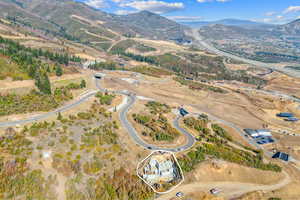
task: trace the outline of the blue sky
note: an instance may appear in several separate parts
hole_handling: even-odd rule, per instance
[[[217,20],[227,18],[250,19],[248,20],[259,21],[269,23],[284,23],[300,18],[300,0],[77,0],[85,3],[92,7],[112,13],[119,14],[126,14],[143,10],[146,10],[157,13],[177,21],[206,21]]]

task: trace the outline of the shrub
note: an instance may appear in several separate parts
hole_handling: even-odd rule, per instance
[[[98,98],[101,105],[111,105],[112,102],[115,97],[115,95],[108,94],[104,94],[99,92],[96,94],[97,99]]]

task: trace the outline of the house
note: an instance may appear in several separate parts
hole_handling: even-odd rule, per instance
[[[284,112],[283,113],[279,113],[278,112],[277,117],[289,118],[294,117],[294,114],[292,113]]]
[[[183,117],[187,115],[188,113],[189,115],[188,110],[187,112],[184,108],[180,108],[179,111],[180,113]]]
[[[261,137],[265,136],[263,137],[271,137],[272,135],[270,130],[266,129],[256,129],[258,130],[250,129],[244,129],[244,130],[247,134],[253,138]]]
[[[93,76],[97,79],[101,79],[106,76],[105,75],[104,73],[97,73]]]
[[[274,143],[275,141],[272,137],[268,136],[260,136],[256,137],[256,143],[260,145],[271,144],[269,143]]]
[[[189,77],[185,77],[185,80],[190,80],[191,81],[195,79]]]
[[[270,130],[266,129],[260,129],[256,130],[256,131],[259,136],[270,136],[271,138],[272,135]]]
[[[299,119],[294,117],[289,117],[284,120],[290,122],[295,122],[299,121]]]
[[[253,137],[257,137],[258,135],[258,133],[253,129],[244,129],[244,133],[245,131],[249,136]]]
[[[286,162],[287,162],[291,159],[290,158],[289,154],[287,154],[282,152],[278,152],[276,153],[271,157],[275,159],[280,159]]]

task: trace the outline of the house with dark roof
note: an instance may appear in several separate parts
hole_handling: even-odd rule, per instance
[[[294,114],[292,113],[284,112],[283,113],[279,113],[278,112],[277,117],[289,118],[294,117]]]
[[[291,159],[290,158],[289,154],[287,154],[282,152],[278,152],[276,153],[271,157],[275,159],[280,159],[286,162],[287,162]]]
[[[179,111],[180,113],[183,117],[187,115],[188,113],[189,115],[188,110],[187,112],[184,108],[180,108]]]
[[[295,122],[299,121],[299,119],[295,117],[289,117],[284,120],[290,122]]]

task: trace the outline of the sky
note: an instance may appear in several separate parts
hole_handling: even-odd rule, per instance
[[[205,21],[211,21],[230,18],[239,19],[244,19],[268,23],[280,24],[289,22],[296,19],[300,18],[300,0],[75,0],[78,1],[83,2],[92,7],[108,12],[121,15],[147,10],[169,18],[178,22]]]

